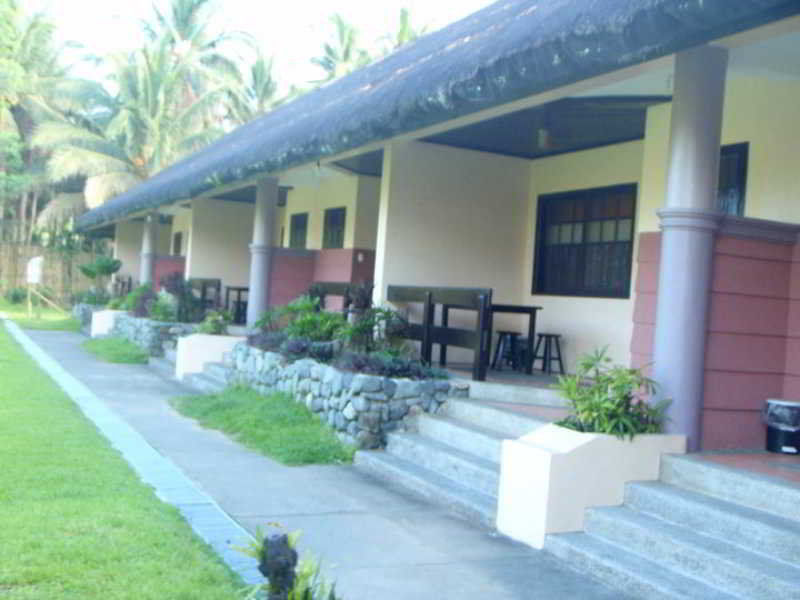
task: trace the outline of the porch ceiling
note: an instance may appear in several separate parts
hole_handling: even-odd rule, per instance
[[[425,138],[424,141],[462,148],[532,159],[637,139],[644,138],[647,107],[670,101],[670,96],[629,97],[590,97],[559,100],[542,106],[520,111]]]
[[[381,60],[304,95],[243,126],[78,219],[78,228],[91,228],[137,213],[197,196],[235,182],[246,182],[436,125],[648,61],[800,13],[798,0],[502,0],[404,47]]]

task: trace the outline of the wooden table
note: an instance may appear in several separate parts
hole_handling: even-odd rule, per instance
[[[496,313],[504,313],[528,315],[528,335],[526,345],[526,359],[524,369],[525,373],[531,375],[533,372],[533,353],[535,337],[536,323],[536,313],[543,308],[539,306],[516,305],[506,304],[496,304],[492,303],[491,308],[492,317]],[[455,309],[464,308],[457,305],[447,304],[442,304],[442,327],[449,327],[449,313],[450,309]],[[447,356],[447,346],[443,344],[440,347],[440,366],[446,366]],[[491,344],[493,330],[493,317],[490,324],[489,339]],[[486,359],[488,363],[490,354],[487,351]]]
[[[525,373],[531,375],[533,371],[533,353],[535,337],[536,323],[536,316],[538,311],[543,308],[539,306],[516,305],[506,304],[491,304],[492,314],[499,313],[522,314],[528,314],[528,327],[526,347],[526,359],[524,369]]]

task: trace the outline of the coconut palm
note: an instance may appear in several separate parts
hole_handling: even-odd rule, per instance
[[[428,27],[414,28],[411,23],[410,10],[403,7],[400,11],[398,27],[396,31],[392,34],[388,34],[385,38],[386,42],[385,53],[391,52],[402,46],[412,42],[427,32]]]
[[[262,50],[255,48],[256,57],[242,83],[231,90],[229,94],[229,119],[236,125],[243,124],[267,112],[282,101],[276,98],[277,84],[272,75],[272,60],[264,56]]]
[[[55,27],[40,14],[27,17],[16,0],[0,0],[0,16],[2,39],[0,43],[0,129],[20,143],[21,170],[27,183],[24,189],[17,188],[17,198],[7,198],[0,212],[0,217],[5,216],[6,209],[10,208],[18,223],[17,241],[29,240],[32,232],[32,224],[46,188],[46,179],[42,176],[43,168],[42,155],[34,151],[31,140],[37,120],[47,115],[56,114],[67,72],[59,61],[60,48],[53,42]]]
[[[323,83],[338,78],[366,65],[371,61],[370,57],[366,50],[358,47],[358,32],[353,26],[349,24],[337,13],[329,18],[335,29],[334,42],[323,44],[323,55],[311,59],[312,63],[322,68],[326,74],[326,78],[316,83]]]
[[[87,206],[93,207],[143,181],[184,155],[206,144],[220,134],[220,130],[203,123],[200,117],[216,107],[227,90],[223,87],[210,88],[195,97],[187,99],[182,94],[189,69],[188,61],[175,55],[166,37],[128,56],[114,57],[115,72],[113,79],[118,91],[113,97],[99,84],[85,86],[83,93],[91,95],[93,102],[89,110],[78,116],[69,114],[43,123],[37,128],[33,143],[51,151],[47,166],[49,176],[56,182],[79,176],[86,177],[85,195]]]

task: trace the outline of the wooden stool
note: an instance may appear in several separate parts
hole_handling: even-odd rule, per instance
[[[542,360],[542,372],[553,374],[552,365],[554,361],[558,363],[558,370],[560,374],[564,374],[564,370],[560,346],[560,334],[538,333],[537,340],[533,355],[533,365],[536,360]],[[540,349],[544,341],[544,345],[540,355]]]
[[[511,362],[512,369],[517,370],[519,367],[519,348],[518,341],[519,333],[510,331],[498,331],[498,340],[491,365],[491,369],[502,370],[502,361]]]

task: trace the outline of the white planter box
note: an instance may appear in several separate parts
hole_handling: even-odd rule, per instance
[[[90,337],[93,338],[107,336],[111,334],[117,315],[125,314],[125,311],[117,310],[103,310],[93,312],[90,329]]]
[[[656,480],[659,475],[661,453],[686,453],[686,437],[682,435],[650,434],[637,436],[631,441],[608,435],[578,432],[550,424],[516,440],[505,440],[503,444],[498,504],[497,527],[500,532],[536,548],[543,548],[546,534],[583,530],[585,509],[597,506],[622,505],[625,484],[631,481]]]
[[[245,340],[245,337],[202,334],[192,334],[187,336],[178,338],[177,342],[176,363],[176,377],[181,381],[187,374],[203,372],[205,363],[222,362],[224,353],[232,351],[236,344]]]

